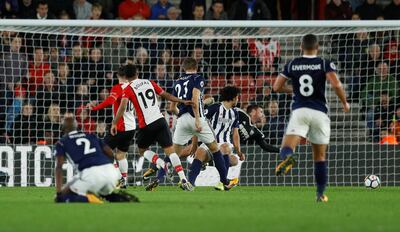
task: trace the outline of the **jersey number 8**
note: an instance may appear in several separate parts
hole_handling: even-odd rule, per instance
[[[306,74],[304,75],[303,75],[299,78],[300,88],[300,92],[303,96],[308,97],[312,95],[314,91],[313,85],[313,80],[311,76]]]

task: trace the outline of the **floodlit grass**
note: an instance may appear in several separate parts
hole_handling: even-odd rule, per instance
[[[54,188],[0,188],[0,232],[13,231],[38,231],[42,232],[85,231],[133,231],[137,232],[152,231],[197,231],[201,232],[216,231],[297,231],[313,232],[332,231],[344,232],[351,231],[400,231],[400,188],[391,188],[387,187],[374,190],[350,187],[336,188],[332,187],[328,189],[329,202],[325,204],[315,202],[314,188],[302,187],[238,187],[229,192],[218,192],[210,188],[196,188],[194,192],[184,192],[175,187],[167,187],[161,186],[154,192],[146,192],[141,188],[129,188],[128,191],[137,195],[142,202],[138,204],[112,204],[108,203],[101,205],[79,204],[53,204]]]

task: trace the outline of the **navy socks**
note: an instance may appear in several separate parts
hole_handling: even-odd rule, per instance
[[[327,176],[327,168],[326,161],[316,161],[314,165],[314,171],[315,179],[317,187],[317,193],[319,196],[323,195],[324,192],[326,187],[328,177]]]

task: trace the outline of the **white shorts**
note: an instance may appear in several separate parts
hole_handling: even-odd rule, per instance
[[[293,111],[290,118],[286,131],[286,135],[297,135],[308,139],[311,143],[316,144],[329,144],[330,136],[330,120],[327,114],[320,111],[308,108],[300,108]]]
[[[182,145],[182,146],[188,143],[188,142],[193,136],[197,136],[201,142],[206,143],[204,144],[209,144],[215,141],[215,137],[214,133],[209,124],[206,118],[200,118],[201,125],[202,129],[201,132],[197,132],[195,126],[195,118],[188,113],[187,113],[185,114],[184,114],[178,118],[173,138],[173,143],[175,144]]]
[[[89,192],[99,196],[100,195],[107,195],[114,191],[119,180],[121,175],[112,164],[105,164],[107,165],[95,166],[91,167],[83,170],[75,176],[72,181],[68,183],[70,190],[75,193],[81,195],[85,195]]]

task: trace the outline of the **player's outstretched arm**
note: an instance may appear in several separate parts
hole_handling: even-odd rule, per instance
[[[62,155],[56,155],[56,160],[55,175],[56,193],[60,193],[62,192],[63,180],[63,172],[62,167],[65,161],[65,157]]]
[[[237,152],[240,159],[242,162],[245,158],[245,156],[241,151],[240,141],[239,130],[238,128],[234,128],[233,131],[233,144],[236,151]]]
[[[284,76],[280,74],[277,78],[273,86],[273,91],[278,93],[279,92],[291,94],[293,91],[292,86],[286,85],[287,78]]]
[[[96,105],[89,103],[87,106],[90,110],[95,111],[103,109],[112,105],[116,102],[117,99],[116,96],[112,95],[109,95],[104,101],[97,105]]]
[[[112,122],[111,133],[112,135],[116,135],[117,133],[117,122],[120,120],[124,113],[126,109],[128,103],[128,99],[126,98],[122,98],[121,102],[116,115]]]
[[[169,110],[174,114],[177,115],[179,115],[179,110],[177,106],[177,102],[171,102]]]
[[[182,103],[183,104],[190,105],[191,103],[191,101],[187,101],[187,100],[180,99],[171,94],[167,93],[169,92],[164,91],[159,95],[163,98],[172,102]]]
[[[328,72],[330,73],[326,73],[326,78],[331,85],[336,94],[339,98],[343,106],[343,111],[345,112],[349,112],[350,108],[348,101],[347,103],[346,95],[341,82],[340,81],[335,72]]]

